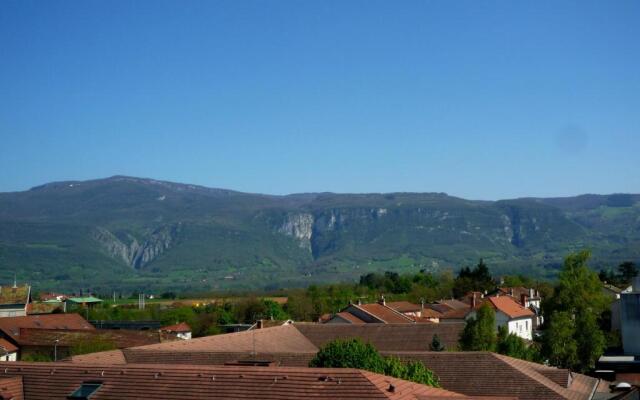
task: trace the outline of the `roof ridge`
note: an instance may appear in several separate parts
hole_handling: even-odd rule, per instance
[[[496,353],[490,352],[492,355],[503,363],[517,370],[521,374],[533,379],[553,391],[564,397],[568,397],[568,392],[573,392],[568,388],[563,387],[535,370],[531,367],[525,370],[521,366],[524,362],[529,363],[525,360],[522,360]]]
[[[351,304],[351,306],[353,306],[367,314],[376,319],[386,324],[387,323],[385,320],[378,316],[373,314],[365,309],[356,304]],[[377,303],[369,303],[372,304],[379,304]]]

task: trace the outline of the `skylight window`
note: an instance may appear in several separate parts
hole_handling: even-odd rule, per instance
[[[101,387],[102,383],[100,382],[85,382],[77,389],[71,394],[66,398],[73,400],[87,400]]]

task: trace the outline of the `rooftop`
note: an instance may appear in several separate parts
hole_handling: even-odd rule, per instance
[[[20,345],[41,346],[50,346],[58,339],[58,346],[72,346],[92,340],[97,340],[112,344],[117,348],[125,348],[160,343],[161,340],[159,332],[147,331],[117,330],[98,330],[76,329],[72,330],[46,329],[20,328],[20,335],[15,337],[16,342]]]
[[[510,296],[501,296],[497,297],[488,297],[487,299],[493,306],[493,307],[507,315],[511,318],[529,317],[533,317],[535,314],[530,309],[526,308],[517,302]]]
[[[0,318],[0,330],[15,341],[20,334],[20,330],[23,328],[46,329],[83,330],[91,330],[96,329],[78,314],[46,314],[44,315],[34,315],[19,317],[12,317]]]
[[[20,304],[24,305],[28,303],[30,292],[30,287],[27,285],[14,287],[10,286],[0,286],[0,305],[5,305]]]
[[[3,382],[13,378],[12,382],[17,382],[16,378],[21,378],[25,398],[30,400],[51,399],[65,399],[84,383],[90,382],[99,386],[92,396],[91,400],[136,398],[171,399],[256,399],[373,399],[468,398],[456,393],[356,369],[294,368],[276,367],[219,366],[161,365],[78,365],[67,363],[30,363],[16,362],[3,369],[0,376]]]
[[[182,322],[180,323],[168,326],[162,327],[161,330],[167,332],[178,333],[182,333],[191,332],[192,330],[190,326],[186,323]]]
[[[388,306],[376,303],[371,303],[369,304],[365,304],[357,305],[353,304],[349,306],[358,308],[366,312],[385,323],[398,323],[403,324],[414,323],[414,321],[410,318]]]

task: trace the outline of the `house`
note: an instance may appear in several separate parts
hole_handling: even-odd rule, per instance
[[[158,332],[143,331],[80,329],[63,330],[59,329],[45,329],[21,328],[19,335],[14,336],[14,342],[18,345],[20,353],[20,359],[34,358],[41,359],[61,360],[69,357],[77,351],[85,352],[90,351],[96,351],[95,348],[102,349],[111,347],[115,349],[120,349],[160,343],[167,338]],[[176,340],[174,336],[172,340]]]
[[[424,308],[424,304],[416,304],[406,301],[398,301],[394,302],[387,302],[386,305],[391,308],[405,315],[414,319],[422,317],[422,312]]]
[[[17,361],[18,352],[18,348],[14,344],[3,338],[0,338],[0,361]]]
[[[92,330],[96,329],[78,314],[49,314],[47,315],[38,315],[15,317],[0,318],[0,339],[5,340],[17,348],[18,354],[16,358],[20,358],[20,343],[25,329],[34,329],[57,330],[61,331],[68,330]]]
[[[490,297],[509,296],[515,301],[522,305],[523,307],[528,308],[535,314],[534,323],[534,329],[536,329],[544,323],[543,317],[541,311],[541,298],[538,290],[531,288],[526,288],[521,286],[519,287],[499,287],[487,296]]]
[[[67,308],[71,309],[74,307],[86,307],[91,308],[103,302],[101,299],[91,296],[85,297],[70,297],[64,300],[64,301],[67,306]]]
[[[490,297],[486,298],[487,303],[491,305],[495,309],[496,315],[496,329],[501,326],[507,326],[509,334],[514,334],[526,340],[533,340],[533,330],[535,314],[532,310],[515,301],[511,296],[498,296],[496,297]]]
[[[111,365],[127,371],[131,368],[145,367],[148,375],[160,363],[170,360],[174,364],[184,364],[191,368],[195,365],[205,371],[213,365],[223,366],[258,365],[264,370],[280,367],[294,367],[304,371],[319,348],[332,340],[356,337],[370,343],[386,356],[394,356],[406,361],[413,360],[421,362],[438,376],[443,389],[470,397],[476,397],[485,399],[509,397],[524,400],[544,399],[549,400],[589,400],[618,398],[609,393],[608,382],[566,370],[513,358],[489,352],[424,351],[433,334],[437,333],[449,349],[453,349],[463,324],[325,324],[303,323],[194,339],[72,357],[72,364],[89,367],[103,365]],[[438,396],[423,399],[434,399]]]
[[[350,304],[338,313],[329,318],[325,323],[328,324],[356,324],[379,323],[385,324],[390,323],[398,323],[411,324],[416,323],[414,319],[404,314],[387,305],[383,296],[379,302],[367,304]]]
[[[0,286],[0,318],[7,317],[13,317],[26,316],[28,307],[31,302],[31,287],[27,285],[22,286],[18,286],[15,282],[13,286]]]
[[[251,360],[267,360],[278,365],[293,366],[306,366],[322,346],[335,339],[361,338],[364,342],[369,342],[381,352],[407,352],[428,350],[434,335],[438,336],[445,347],[451,351],[457,348],[459,336],[465,324],[338,324],[295,323],[294,324],[241,332],[210,336],[184,341],[130,348],[115,352],[104,352],[71,357],[74,362],[93,362],[118,359],[128,363],[151,363],[160,362],[168,357],[175,363],[196,364],[222,364],[233,362]]]
[[[166,363],[154,365],[124,365],[113,364],[81,365],[69,363],[30,363],[18,362],[2,370],[0,377],[0,398],[22,400],[111,399],[154,399],[158,400],[189,399],[303,399],[331,400],[348,398],[353,400],[376,399],[416,400],[431,399],[470,399],[470,397],[449,391],[357,369],[343,368],[275,367],[226,365],[228,366],[174,365]]]
[[[188,340],[192,338],[192,330],[190,326],[184,322],[160,328],[160,333],[166,333],[175,335],[177,338],[181,339]]]

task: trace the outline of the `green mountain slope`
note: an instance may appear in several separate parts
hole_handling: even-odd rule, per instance
[[[0,193],[0,280],[7,282],[16,272],[20,278],[43,287],[64,289],[81,288],[135,290],[202,290],[228,288],[269,288],[354,279],[366,272],[378,269],[408,270],[458,268],[484,258],[495,273],[517,272],[542,277],[553,276],[562,258],[568,252],[586,246],[594,251],[596,266],[614,265],[623,260],[640,258],[640,195],[588,195],[569,198],[545,199],[532,198],[491,202],[466,200],[439,193],[339,194],[328,193],[270,196],[129,177],[117,176],[101,180],[51,183],[24,192]]]

